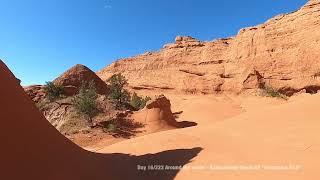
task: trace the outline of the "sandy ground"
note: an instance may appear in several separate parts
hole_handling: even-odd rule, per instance
[[[148,153],[155,153],[171,149],[181,149],[202,148],[201,152],[186,165],[186,169],[181,170],[177,175],[175,179],[210,179],[214,178],[221,179],[313,179],[320,176],[320,174],[317,170],[320,162],[316,155],[320,153],[319,120],[318,105],[320,101],[320,95],[306,95],[302,94],[297,97],[292,97],[289,101],[260,97],[228,97],[224,96],[218,97],[203,96],[201,97],[181,97],[183,101],[178,99],[172,98],[172,102],[177,104],[173,109],[185,111],[179,118],[193,120],[197,122],[198,126],[182,129],[172,130],[149,135],[133,139],[115,144],[100,150],[99,152],[108,153],[118,152],[123,153],[130,153],[136,155],[140,155]]]
[[[140,179],[146,180],[155,179],[168,180],[179,179],[183,180],[192,179],[217,179],[221,180],[236,179],[251,180],[318,179],[320,175],[318,169],[320,162],[318,156],[320,152],[319,115],[320,94],[314,95],[303,94],[286,101],[268,98],[246,96],[242,97],[224,96],[179,96],[171,97],[174,111],[183,111],[178,120],[187,120],[197,122],[197,126],[181,129],[170,130],[143,136],[117,143],[110,146],[100,146],[98,152],[88,152],[77,146],[63,136],[53,127],[44,118],[24,92],[22,88],[4,64],[0,61],[0,80],[5,86],[0,87],[1,100],[0,107],[1,111],[0,116],[2,123],[0,134],[2,141],[0,152],[1,163],[5,164],[0,175],[1,179],[46,179],[50,180],[65,179],[71,180],[102,179]],[[184,165],[185,169],[178,168]]]

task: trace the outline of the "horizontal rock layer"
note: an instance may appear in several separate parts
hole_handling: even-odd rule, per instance
[[[297,92],[304,89],[311,92],[317,91],[320,87],[320,3],[316,0],[312,0],[296,12],[277,16],[258,26],[241,29],[235,37],[207,42],[202,42],[190,37],[177,37],[174,43],[165,45],[162,49],[156,52],[150,52],[133,57],[119,60],[96,73],[104,80],[116,73],[121,73],[128,78],[129,84],[132,88],[138,89],[142,87],[167,87],[160,90],[176,90],[180,92],[199,92],[203,93],[228,92],[233,92],[238,93],[244,90],[258,88],[267,85],[284,91]]]

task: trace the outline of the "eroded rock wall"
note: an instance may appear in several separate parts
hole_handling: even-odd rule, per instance
[[[254,89],[262,86],[265,84],[284,91],[287,89],[294,91],[298,91],[312,87],[317,90],[320,85],[320,4],[318,0],[311,0],[307,4],[297,11],[292,13],[277,16],[258,26],[241,29],[235,37],[224,39],[220,39],[210,42],[202,42],[191,37],[182,37],[178,36],[173,43],[165,45],[162,49],[157,52],[148,52],[144,54],[129,58],[118,60],[97,73],[104,81],[114,73],[121,73],[128,78],[130,86],[135,89],[164,90],[174,90],[178,92],[211,93],[222,92],[231,92],[238,93],[247,89]]]

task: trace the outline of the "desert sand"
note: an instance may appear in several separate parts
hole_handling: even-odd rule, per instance
[[[318,112],[317,107],[320,101],[320,95],[301,95],[287,102],[280,102],[276,105],[271,105],[273,99],[264,98],[260,98],[258,102],[255,98],[244,100],[247,111],[239,115],[219,121],[212,115],[212,121],[208,122],[208,116],[211,112],[211,108],[216,107],[202,107],[202,111],[193,111],[193,116],[197,116],[200,120],[198,126],[189,128],[172,130],[141,137],[112,145],[103,149],[98,152],[109,153],[117,152],[126,153],[131,153],[135,155],[141,155],[147,153],[155,153],[174,148],[190,148],[199,147],[203,149],[187,166],[194,167],[204,167],[204,170],[183,170],[178,173],[176,179],[210,179],[214,178],[221,179],[312,179],[319,177],[318,168],[320,162],[317,156],[320,150],[319,144],[320,140],[318,133],[320,123],[318,120]],[[229,169],[229,170],[210,169],[210,165],[220,167],[236,166],[246,168],[256,168],[260,166],[258,169],[240,170]],[[229,109],[225,108],[224,111],[232,110],[232,105]],[[271,170],[267,168],[279,168],[276,170]],[[262,108],[255,108],[258,106]]]
[[[2,125],[1,136],[5,140],[1,150],[1,157],[4,167],[1,175],[3,179],[123,179],[209,179],[215,178],[222,179],[314,179],[319,176],[317,168],[320,163],[317,156],[320,152],[319,144],[320,140],[318,135],[319,125],[317,107],[320,101],[320,95],[309,95],[303,94],[292,98],[288,101],[257,97],[234,98],[230,97],[199,97],[195,99],[190,97],[189,101],[195,102],[194,106],[183,97],[184,102],[180,102],[177,108],[186,107],[186,114],[180,118],[190,118],[199,124],[189,128],[169,130],[128,140],[106,147],[100,147],[98,152],[90,152],[78,147],[64,137],[54,128],[44,118],[29,99],[16,79],[3,63],[1,63],[1,82],[7,85],[1,88],[1,94],[5,94],[1,100],[1,115]],[[188,169],[165,171],[147,171],[137,170],[137,165],[169,165],[173,166],[184,165],[195,169]],[[218,167],[239,166],[245,167],[250,166],[260,166],[260,169],[234,170],[235,169],[217,170]],[[270,170],[270,168],[282,167],[292,165],[291,169],[281,170]],[[189,110],[198,107],[191,115]],[[219,113],[212,114],[215,107]],[[210,169],[211,165],[217,169]],[[199,103],[205,105],[199,107]]]

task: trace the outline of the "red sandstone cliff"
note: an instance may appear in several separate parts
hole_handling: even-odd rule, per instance
[[[177,37],[174,43],[165,45],[162,49],[156,52],[150,52],[133,57],[119,60],[106,67],[97,73],[104,81],[114,73],[123,73],[129,81],[129,85],[135,89],[148,89],[175,90],[179,92],[203,93],[228,92],[234,92],[238,93],[247,89],[255,89],[265,84],[281,90],[289,95],[303,89],[310,93],[315,92],[320,89],[320,4],[318,0],[310,0],[307,4],[297,11],[292,13],[277,16],[258,26],[241,29],[238,34],[234,37],[207,42],[202,42],[190,37]]]

